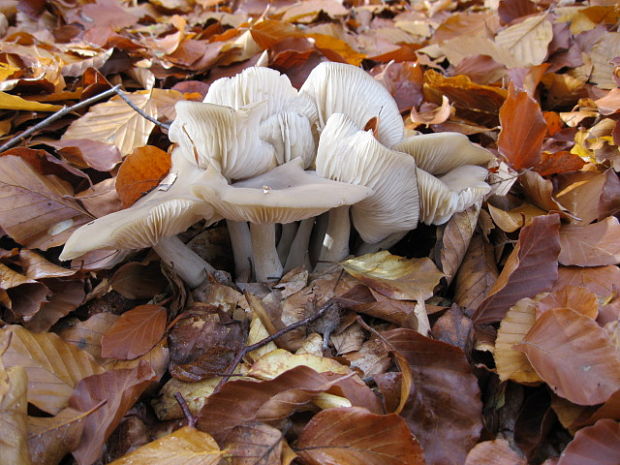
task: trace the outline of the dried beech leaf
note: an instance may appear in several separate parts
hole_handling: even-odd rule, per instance
[[[522,229],[516,246],[510,255],[503,269],[494,285],[487,296],[475,312],[473,319],[478,323],[487,323],[500,321],[511,306],[524,297],[529,297],[550,289],[558,278],[558,267],[557,258],[560,252],[559,233],[559,218],[557,214],[534,217],[531,224]]]
[[[170,154],[154,146],[148,145],[142,147],[138,147],[129,155],[125,159],[119,169],[115,183],[116,190],[121,200],[122,209],[130,206],[143,195],[158,185],[161,180],[169,171],[171,167],[171,159]]]
[[[455,302],[460,306],[466,308],[474,309],[478,307],[495,283],[498,273],[492,245],[485,241],[481,233],[473,236],[468,249],[456,277],[455,296]]]
[[[110,465],[176,465],[181,463],[185,465],[216,465],[221,459],[223,454],[216,442],[210,435],[188,426],[186,426],[147,444],[110,463]]]
[[[543,313],[517,348],[523,351],[538,374],[549,386],[557,394],[579,405],[593,405],[605,402],[620,386],[620,354],[614,347],[604,329],[591,319],[569,309],[555,309]]]
[[[34,101],[26,100],[18,96],[9,94],[4,92],[0,92],[0,109],[7,110],[36,111],[56,111],[61,109],[61,106],[42,103]]]
[[[540,160],[542,143],[547,131],[547,126],[538,103],[524,91],[518,91],[511,85],[509,89],[509,94],[499,112],[501,127],[497,143],[500,153],[504,156],[511,167],[518,171],[535,166]]]
[[[286,442],[281,431],[271,426],[261,423],[250,423],[250,424],[239,426],[234,429],[225,446],[225,449],[230,458],[231,465],[253,465],[257,464],[266,465],[282,465],[283,444]]]
[[[102,336],[113,324],[120,316],[107,312],[103,312],[94,315],[84,321],[79,321],[69,327],[62,330],[59,334],[66,342],[70,343],[92,355],[99,363],[102,363],[101,350],[101,340]]]
[[[72,453],[79,465],[90,465],[100,457],[105,442],[114,429],[118,426],[126,412],[132,407],[147,387],[157,378],[147,362],[142,362],[139,366],[129,369],[112,370],[85,378],[77,385],[69,401],[70,407],[83,411],[88,411],[103,402],[105,403],[85,419],[83,433],[78,447]]]
[[[84,285],[83,281],[71,281],[59,279],[46,280],[46,285],[53,293],[42,305],[40,310],[29,319],[24,325],[28,329],[35,332],[47,331],[59,320],[77,308],[83,301],[85,296]]]
[[[346,465],[425,465],[422,449],[408,428],[404,420],[396,414],[382,415],[372,414],[363,408],[352,408],[335,408],[322,411],[313,417],[301,433],[297,445],[297,452],[302,459],[312,465],[329,465],[333,464]]]
[[[588,224],[597,219],[601,220],[620,211],[620,179],[612,167],[602,172],[584,171],[568,174],[563,177],[556,197],[561,204],[582,220],[582,224]]]
[[[285,372],[298,366],[307,366],[319,373],[330,372],[340,374],[348,374],[352,371],[347,367],[330,358],[322,357],[310,354],[293,354],[283,349],[276,349],[257,360],[250,369],[247,375],[265,380],[273,379]]]
[[[74,229],[92,219],[73,198],[73,191],[65,182],[52,175],[45,176],[36,171],[30,164],[20,157],[12,155],[0,156],[0,226],[16,241],[25,246],[44,250],[63,244]]]
[[[593,319],[596,319],[598,312],[598,302],[596,294],[583,287],[571,286],[557,287],[557,283],[555,288],[547,295],[537,299],[536,311],[538,316],[543,312],[557,308],[569,308],[576,312],[580,313]]]
[[[495,43],[499,46],[510,51],[516,60],[513,67],[522,67],[542,64],[547,54],[547,48],[553,37],[552,23],[547,19],[547,13],[529,17],[522,21],[499,32],[495,38]]]
[[[609,217],[602,221],[589,225],[564,225],[560,230],[561,251],[559,257],[559,262],[563,265],[572,265],[593,267],[594,266],[614,265],[620,263],[620,225],[616,217]]]
[[[445,226],[440,227],[441,233],[441,239],[437,243],[436,247],[439,251],[438,262],[443,273],[445,273],[448,286],[456,274],[467,251],[477,223],[481,205],[478,203],[464,211],[455,213]]]
[[[463,463],[468,452],[477,442],[482,428],[482,407],[478,384],[464,353],[457,347],[425,337],[413,330],[407,329],[395,329],[382,333],[392,348],[400,353],[406,360],[412,374],[413,380],[409,399],[405,408],[401,414],[424,449],[426,461],[429,465],[454,464]],[[449,441],[451,447],[445,447]]]
[[[444,276],[430,259],[426,258],[416,259],[409,259],[390,254],[387,250],[345,260],[342,265],[348,273],[371,288],[382,294],[395,299],[406,300],[426,300],[432,296],[434,288]]]
[[[509,379],[519,383],[536,383],[542,381],[533,368],[524,353],[513,348],[520,343],[534,324],[536,317],[536,302],[529,298],[523,298],[510,308],[502,320],[496,337],[494,352],[494,357],[500,381],[504,381]]]
[[[113,358],[123,360],[133,359],[145,354],[157,344],[164,334],[166,328],[167,318],[167,309],[159,305],[145,304],[134,308],[122,314],[103,335],[101,341],[101,356],[105,358]]]
[[[485,441],[478,444],[470,450],[464,465],[527,465],[527,460],[515,452],[510,446],[508,441],[504,439],[497,439],[492,441]]]
[[[150,134],[155,125],[134,110],[119,97],[115,97],[106,102],[92,106],[86,114],[72,123],[64,134],[61,140],[72,139],[89,139],[115,145],[124,156],[132,152],[135,148],[146,145]],[[135,93],[127,93],[126,96],[139,108],[145,113],[152,117],[157,118],[156,106],[148,94],[137,92]]]
[[[1,331],[11,338],[9,346],[1,358],[7,367],[18,366],[24,367],[28,375],[28,401],[44,411],[52,414],[56,414],[65,407],[70,396],[77,383],[84,378],[104,371],[89,354],[64,341],[54,333],[33,333],[19,326],[8,326]]]
[[[7,464],[30,465],[31,461],[27,441],[27,402],[26,395],[28,380],[26,370],[22,367],[16,366],[5,369],[0,359],[0,463]],[[0,353],[5,345],[6,337],[0,348]]]
[[[545,211],[529,203],[525,203],[508,211],[502,210],[494,206],[489,203],[487,206],[494,223],[505,232],[510,233],[516,231],[530,222],[533,217],[537,216],[546,215]]]
[[[592,426],[587,427],[580,430],[576,433],[574,439],[567,445],[560,458],[557,465],[616,465],[620,459],[620,423],[609,419],[603,419],[598,421]]]

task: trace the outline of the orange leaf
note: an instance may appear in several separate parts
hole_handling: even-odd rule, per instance
[[[250,30],[252,37],[259,46],[263,49],[269,49],[284,39],[291,37],[302,37],[303,35],[295,26],[287,22],[268,19],[265,19],[252,26]]]
[[[500,152],[507,160],[510,166],[517,171],[535,166],[540,160],[540,154],[543,140],[547,132],[547,125],[538,103],[525,92],[516,90],[510,84],[508,97],[500,109],[500,123],[502,128],[498,138],[498,148]]]
[[[467,458],[464,465],[527,465],[526,459],[518,455],[510,446],[508,441],[504,439],[498,439],[491,441],[485,441],[478,444],[468,452]],[[500,5],[504,3],[503,1]]]
[[[501,273],[488,295],[477,309],[473,317],[474,321],[478,323],[489,323],[498,321],[502,319],[510,307],[523,297],[530,297],[547,290],[551,289],[558,276],[558,267],[557,258],[560,252],[559,231],[560,222],[557,214],[534,217],[531,223],[522,229],[516,246],[510,255]]]
[[[620,357],[604,329],[590,318],[568,309],[554,309],[542,314],[525,337],[524,342],[517,347],[527,355],[528,359],[540,377],[559,395],[579,405],[595,405],[606,401],[620,386]]]
[[[120,168],[116,180],[116,189],[121,201],[123,208],[127,208],[137,201],[140,197],[158,185],[161,180],[169,171],[171,167],[171,159],[169,154],[154,146],[146,145],[148,146],[138,147],[125,159]]]
[[[323,34],[310,34],[307,36],[315,40],[315,47],[329,59],[333,61],[348,63],[355,66],[359,65],[365,57],[365,55],[357,52],[353,49],[344,41],[329,35]]]
[[[580,170],[585,164],[582,158],[568,151],[561,151],[553,153],[547,152],[542,152],[540,162],[533,168],[542,176],[548,176],[554,174]]]
[[[425,465],[422,449],[401,417],[395,414],[377,415],[359,408],[336,408],[324,410],[313,417],[301,433],[297,446],[297,453],[311,465],[327,465],[337,463],[351,465]]]
[[[101,355],[105,358],[113,358],[123,360],[128,360],[136,358],[144,354],[154,347],[162,337],[166,328],[167,314],[165,307],[155,305],[141,305],[122,314],[116,321],[104,334],[101,341]]]

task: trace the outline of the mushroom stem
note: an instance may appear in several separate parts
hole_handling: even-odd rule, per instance
[[[384,239],[376,243],[372,244],[364,242],[361,243],[356,252],[356,255],[362,255],[370,253],[374,253],[379,251],[388,249],[399,242],[407,233],[409,231],[398,231],[388,236]]]
[[[349,242],[350,228],[349,206],[342,206],[330,210],[328,216],[328,223],[315,271],[320,270],[344,259],[349,253]]]
[[[284,272],[287,272],[294,268],[304,265],[309,268],[309,255],[308,248],[315,218],[313,217],[301,221],[291,245],[289,254],[287,256],[284,268]]]
[[[275,242],[275,224],[271,223],[267,224],[260,224],[250,223],[250,230],[252,241],[252,245],[254,266],[257,282],[264,282],[278,279],[282,276],[283,268],[277,253]]]
[[[153,248],[160,257],[163,262],[174,270],[190,287],[195,288],[199,286],[206,278],[208,273],[214,273],[216,270],[207,262],[193,251],[176,236],[162,238]]]
[[[283,224],[282,227],[282,231],[277,247],[279,257],[282,262],[286,261],[288,255],[291,249],[291,246],[295,238],[297,230],[297,225],[296,221],[291,223]]]
[[[234,258],[235,270],[235,278],[237,282],[247,282],[251,279],[252,265],[252,247],[250,231],[247,223],[227,220],[227,227],[229,234]]]

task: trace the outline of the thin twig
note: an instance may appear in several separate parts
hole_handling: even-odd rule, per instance
[[[122,90],[120,90],[117,85],[115,89],[115,93],[125,101],[129,106],[143,117],[149,121],[167,130],[170,128],[170,124],[162,122],[151,116],[147,114],[130,100],[125,94]]]
[[[0,147],[0,152],[10,149],[32,134],[71,112],[79,109],[116,93],[120,86],[119,84],[99,94],[93,96],[85,100],[68,107],[64,106],[59,110],[43,120],[23,132],[19,135],[11,139]]]
[[[194,428],[196,424],[196,419],[191,412],[187,403],[181,393],[177,391],[174,396],[180,407],[184,415],[187,420],[189,427]]]
[[[320,318],[331,309],[339,304],[330,300],[324,305],[314,314],[277,331],[273,334],[252,345],[244,347],[236,356],[233,360],[228,370],[215,388],[214,393],[217,393],[233,374],[237,366],[246,355],[251,352],[258,349],[275,340],[287,333],[298,328],[309,324]]]

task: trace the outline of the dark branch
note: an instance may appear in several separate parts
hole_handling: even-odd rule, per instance
[[[115,88],[115,93],[120,97],[135,111],[143,117],[149,121],[167,130],[170,128],[170,124],[162,122],[145,113],[145,112],[133,103],[117,85]]]

